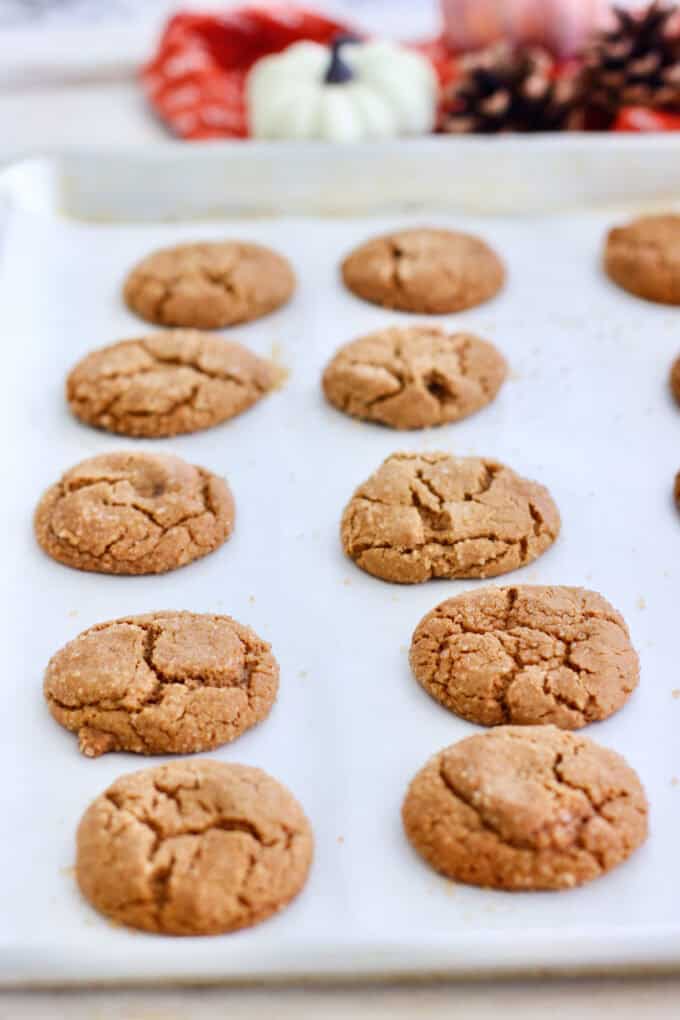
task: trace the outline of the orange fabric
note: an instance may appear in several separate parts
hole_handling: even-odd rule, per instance
[[[667,112],[644,107],[625,107],[619,111],[613,130],[620,132],[672,132],[680,130],[680,114]]]
[[[262,56],[282,50],[294,42],[304,39],[327,44],[337,33],[348,30],[343,24],[303,9],[281,6],[267,9],[245,7],[224,15],[179,13],[169,20],[160,40],[156,54],[141,72],[142,86],[155,112],[174,134],[186,139],[198,139],[248,136],[244,92],[245,77],[252,64]]]

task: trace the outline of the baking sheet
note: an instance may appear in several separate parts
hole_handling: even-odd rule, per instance
[[[680,783],[677,619],[680,590],[680,524],[672,500],[672,479],[680,464],[680,415],[666,389],[667,367],[680,349],[680,311],[638,301],[610,286],[597,267],[603,231],[631,209],[563,213],[541,218],[402,213],[370,218],[262,218],[184,223],[83,223],[63,215],[61,166],[41,161],[11,170],[4,182],[9,209],[0,252],[0,306],[3,312],[4,728],[0,745],[2,838],[0,842],[0,983],[137,980],[212,980],[325,975],[472,973],[680,966]],[[410,777],[432,753],[478,729],[445,712],[411,678],[406,653],[413,627],[431,606],[475,582],[439,582],[410,587],[389,586],[360,572],[342,554],[338,537],[339,514],[354,488],[396,448],[494,456],[549,486],[563,515],[563,536],[538,562],[495,582],[581,584],[599,590],[625,614],[642,661],[641,686],[620,714],[583,732],[623,753],[640,774],[651,800],[651,839],[628,863],[587,887],[559,894],[505,894],[455,885],[433,873],[407,845],[400,826],[400,803]],[[306,890],[288,910],[253,930],[200,940],[163,938],[115,928],[80,899],[73,878],[74,830],[84,808],[114,777],[155,762],[123,753],[90,760],[79,756],[75,738],[52,722],[41,696],[42,673],[50,655],[85,627],[118,616],[170,608],[230,613],[270,640],[281,667],[281,695],[268,721],[211,756],[263,767],[290,786],[306,808],[317,836],[316,858]],[[147,330],[120,301],[120,283],[130,264],[158,245],[233,236],[269,243],[290,257],[299,275],[299,290],[288,308],[228,334],[290,370],[286,386],[231,423],[197,435],[140,443],[91,430],[69,417],[61,391],[66,370],[87,350]],[[492,406],[460,424],[404,435],[352,421],[325,404],[318,384],[322,368],[338,344],[386,324],[416,320],[361,303],[341,289],[337,261],[358,241],[381,230],[425,222],[480,231],[508,261],[509,285],[496,301],[459,315],[439,317],[447,327],[472,330],[495,342],[511,362],[511,377]],[[121,578],[74,572],[44,557],[33,539],[30,516],[42,490],[70,465],[98,453],[129,447],[172,452],[227,476],[236,497],[238,525],[222,550],[177,572],[157,577]]]
[[[147,221],[288,214],[365,215],[424,207],[432,210],[485,214],[543,213],[625,201],[664,204],[679,196],[680,133],[642,134],[564,134],[440,136],[341,145],[321,142],[247,141],[192,143],[165,141],[144,146],[62,150],[49,160],[27,160],[5,173],[8,184],[29,206],[49,212],[57,208],[76,218],[107,222],[125,220]]]

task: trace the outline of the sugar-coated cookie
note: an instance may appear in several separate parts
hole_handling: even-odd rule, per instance
[[[235,417],[253,405],[274,387],[280,375],[273,363],[259,357],[240,344],[191,330],[170,330],[135,339],[121,341],[89,353],[69,373],[66,386],[67,400],[74,415],[87,424],[121,435],[150,438],[172,436],[208,428]]]
[[[546,488],[523,478],[497,461],[473,457],[456,458],[446,453],[394,453],[354,493],[342,516],[341,537],[344,550],[362,569],[382,579],[400,583],[416,583],[435,578],[486,578],[512,571],[533,561],[553,543],[561,529],[559,512]]]
[[[680,404],[680,355],[673,363],[671,369],[669,382],[670,382],[671,391],[677,403]]]
[[[295,288],[295,276],[287,259],[268,248],[255,243],[238,241],[183,244],[154,252],[137,264],[128,275],[124,285],[124,298],[130,309],[142,318],[157,325],[207,329],[217,329],[256,319],[277,309],[289,300]]]
[[[423,325],[387,328],[349,343],[339,349],[324,371],[322,382],[324,392],[329,402],[351,416],[401,429],[414,429],[434,426],[457,421],[475,412],[494,399],[507,374],[506,360],[491,343],[467,333],[448,333],[438,325]]]
[[[77,830],[76,879],[84,897],[100,912],[116,922],[150,932],[178,935],[205,935],[227,932],[257,924],[286,906],[304,887],[313,854],[313,832],[300,804],[285,787],[260,769],[210,760],[183,760],[119,777],[86,811]]]
[[[233,528],[234,504],[227,482],[204,469],[167,454],[118,452],[92,457],[66,471],[60,480],[45,492],[36,509],[34,524],[37,539],[44,551],[57,561],[78,569],[111,574],[153,574],[175,569],[215,550],[227,540]]]
[[[416,228],[399,231],[372,239],[360,245],[345,258],[342,264],[342,274],[346,287],[360,298],[383,307],[424,314],[450,313],[472,307],[492,298],[503,286],[505,275],[503,263],[493,250],[480,238],[455,231],[426,228]]]
[[[627,291],[637,296],[653,302],[676,305],[680,303],[680,215],[664,214],[639,218],[624,226],[611,229],[605,243],[604,263],[607,274],[614,282]]]
[[[631,855],[646,840],[648,808],[644,791],[636,773],[620,755],[585,738],[550,726],[515,727],[510,725],[466,738],[435,755],[412,780],[401,811],[406,834],[415,849],[435,870],[461,883],[507,890],[564,890],[583,884],[611,870]]]
[[[639,662],[623,618],[600,594],[579,587],[531,586],[477,588],[444,601],[422,619],[413,635],[409,657],[416,680],[441,704],[471,722],[492,727],[504,723],[531,724],[553,724],[565,729],[575,729],[612,715],[625,703],[639,681]]]
[[[184,754],[208,751],[232,740],[267,716],[277,694],[279,670],[269,646],[252,631],[229,617],[185,612],[160,612],[115,620],[89,628],[54,654],[45,673],[44,692],[51,714],[66,728],[78,734],[80,750],[89,757],[120,750],[146,754]]]

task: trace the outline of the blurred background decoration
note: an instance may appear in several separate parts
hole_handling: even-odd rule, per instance
[[[670,131],[680,129],[680,12],[671,0],[614,6],[603,0],[318,0],[303,7],[288,3],[145,0],[0,0],[0,35],[4,56],[0,71],[0,119],[14,116],[19,136],[25,134],[16,102],[10,109],[6,99],[41,95],[47,141],[58,133],[46,120],[60,93],[71,92],[71,112],[83,105],[88,139],[95,142],[175,137],[192,141],[253,136],[355,140],[435,131],[448,136],[477,133],[584,131]],[[302,56],[277,66],[278,97],[268,97],[267,130],[256,130],[247,81],[259,62],[302,42],[315,44],[301,49]],[[337,36],[347,34],[364,41],[392,40],[391,59],[364,59],[363,51],[342,45],[343,78],[327,77]],[[107,97],[96,120],[86,96]],[[408,65],[411,90],[401,87],[396,69]],[[77,121],[64,132],[76,138]]]

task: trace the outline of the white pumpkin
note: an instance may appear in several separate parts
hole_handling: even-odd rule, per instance
[[[247,97],[251,135],[264,139],[319,139],[329,141],[348,142],[426,133],[433,128],[437,101],[437,80],[430,62],[420,54],[387,41],[361,42],[340,38],[330,48],[311,42],[296,43],[281,53],[266,57],[256,63],[248,76]]]

